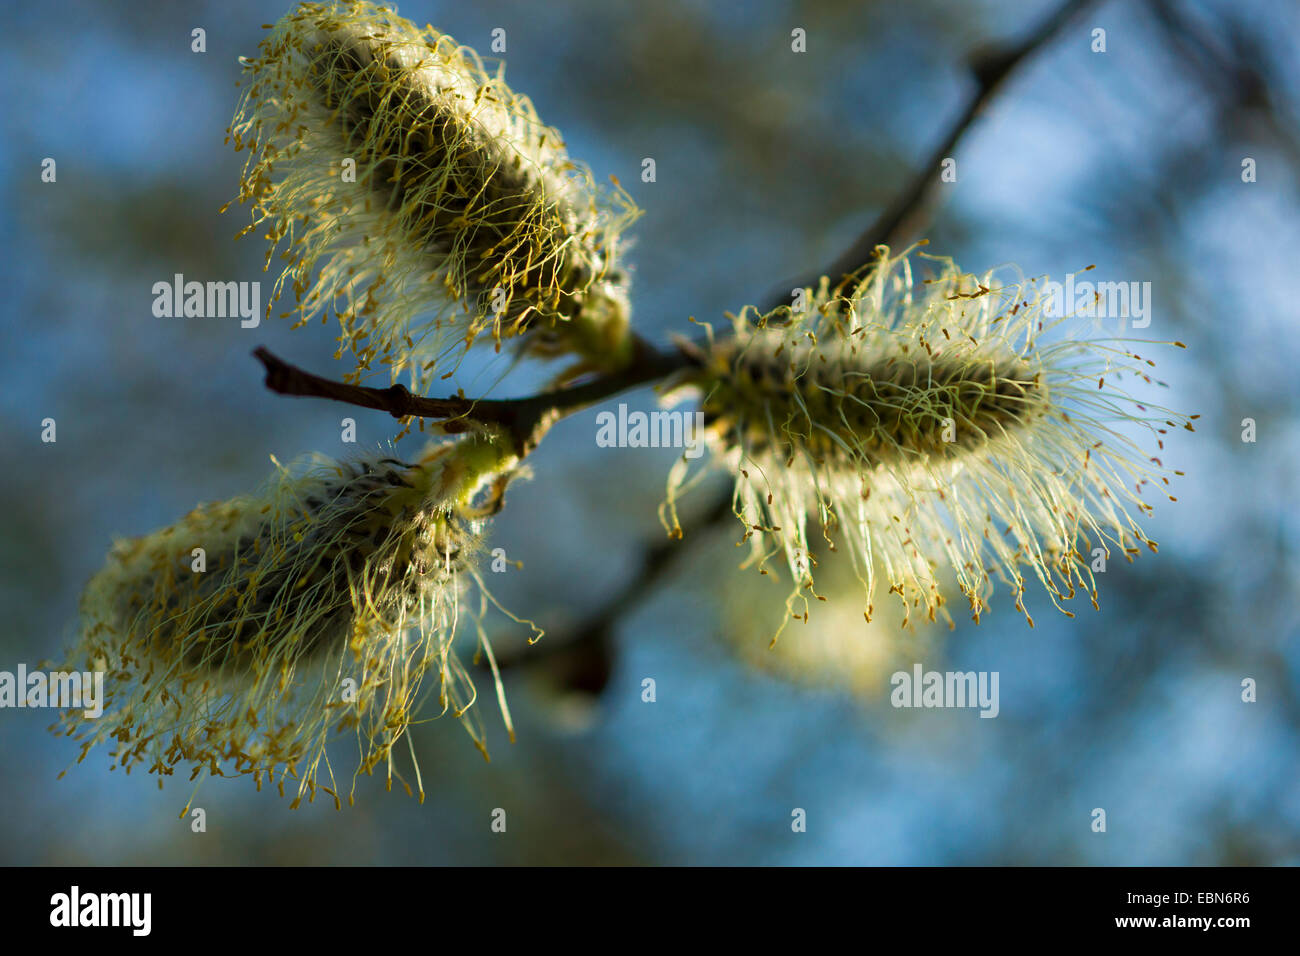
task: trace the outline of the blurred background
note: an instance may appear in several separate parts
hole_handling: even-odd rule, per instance
[[[1145,527],[1162,549],[1100,575],[1101,609],[1067,619],[1036,599],[1032,631],[1001,591],[983,625],[902,633],[892,610],[867,626],[850,591],[766,651],[785,585],[737,569],[739,525],[698,520],[708,487],[684,502],[685,542],[654,586],[624,591],[647,546],[664,540],[656,515],[673,451],[597,448],[594,410],[561,423],[534,457],[535,479],[516,486],[490,540],[525,568],[487,576],[502,604],[548,629],[540,645],[521,649],[518,628],[492,617],[519,739],[511,746],[486,694],[490,765],[451,720],[416,727],[426,804],[363,778],[352,810],[321,801],[298,810],[246,780],[207,780],[194,803],[207,811],[206,834],[178,818],[190,786],[112,771],[102,750],[56,782],[77,748],[45,732],[52,712],[0,711],[0,862],[30,864],[1300,864],[1300,523],[1296,515],[1300,346],[1296,300],[1300,166],[1300,12],[1293,2],[1110,2],[1095,5],[1019,68],[955,152],[959,172],[916,234],[972,272],[1007,262],[1057,278],[1096,262],[1098,279],[1152,282],[1151,338],[1188,343],[1157,356],[1166,405],[1202,415],[1197,432],[1168,440],[1164,461],[1188,475]],[[314,451],[345,457],[393,436],[387,415],[267,393],[250,350],[261,344],[313,372],[341,376],[328,328],[153,317],[151,285],[172,278],[264,281],[260,240],[232,240],[246,213],[216,211],[235,194],[243,158],[222,143],[237,97],[238,64],[289,2],[48,2],[5,9],[0,229],[3,490],[0,524],[0,670],[57,657],[75,633],[77,596],[117,535],[138,535],[174,521],[197,503],[252,491],[279,460]],[[617,175],[646,212],[634,229],[635,321],[656,342],[751,303],[833,260],[898,192],[956,119],[975,87],[966,61],[975,48],[1019,40],[1056,8],[1039,2],[444,2],[405,0],[400,11],[488,54],[493,28],[506,30],[508,77],[601,179]],[[1001,714],[891,708],[888,674],[916,662],[930,669],[999,671]],[[484,357],[458,380],[471,393],[498,379],[502,361]],[[491,394],[527,394],[547,370],[524,368]],[[342,444],[340,419],[357,418],[358,445]],[[645,389],[611,401],[652,409]],[[57,182],[41,182],[42,158],[57,159]],[[57,443],[40,442],[44,418],[57,419]],[[791,29],[806,30],[807,53],[791,52]],[[193,28],[206,30],[206,54],[190,52]],[[507,833],[490,831],[493,809],[507,810]],[[1243,679],[1257,681],[1258,702],[1242,703]],[[1242,418],[1257,422],[1257,442],[1242,442]],[[1107,810],[1107,833],[1090,829],[1096,807]],[[656,159],[656,182],[641,181],[643,158]],[[793,809],[806,810],[807,832],[792,832]],[[1093,28],[1106,30],[1106,53],[1093,53]],[[1242,182],[1243,159],[1255,160],[1257,182]]]

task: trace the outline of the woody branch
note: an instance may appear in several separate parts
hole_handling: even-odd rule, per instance
[[[697,361],[685,350],[661,350],[638,338],[634,342],[632,361],[626,367],[579,385],[516,399],[470,399],[460,395],[448,398],[429,398],[416,395],[400,384],[382,388],[348,384],[309,373],[277,357],[263,346],[253,352],[266,370],[265,384],[269,390],[286,396],[317,397],[387,412],[397,419],[419,418],[436,419],[443,432],[454,434],[485,426],[496,426],[507,432],[514,440],[521,456],[531,451],[554,422],[623,391],[663,379]]]

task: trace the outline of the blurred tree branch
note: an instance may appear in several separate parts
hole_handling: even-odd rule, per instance
[[[1148,6],[1178,55],[1178,61],[1190,67],[1189,75],[1206,88],[1207,93],[1222,103],[1223,111],[1233,120],[1246,112],[1258,118],[1279,146],[1285,149],[1294,165],[1300,164],[1300,137],[1282,118],[1265,65],[1266,59],[1260,44],[1237,23],[1229,21],[1222,24],[1218,33],[1199,24],[1184,9],[1168,0],[1148,0]]]
[[[1091,4],[1092,0],[1068,0],[1020,43],[1012,46],[995,46],[976,49],[968,59],[968,65],[976,81],[976,87],[962,112],[943,138],[907,184],[852,245],[828,266],[795,282],[792,289],[816,284],[822,276],[829,276],[833,284],[869,264],[878,245],[898,245],[918,232],[921,224],[932,212],[938,170],[944,159],[952,156],[961,141],[1018,66],[1041,48],[1069,21]],[[772,296],[768,309],[784,303],[789,297],[787,292]]]

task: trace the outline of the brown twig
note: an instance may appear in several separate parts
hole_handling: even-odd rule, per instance
[[[402,385],[378,388],[350,384],[309,373],[279,358],[262,346],[252,353],[266,368],[265,385],[272,391],[282,395],[325,398],[360,407],[385,411],[400,420],[411,418],[436,419],[443,432],[457,434],[476,427],[495,426],[513,437],[520,458],[532,451],[554,421],[629,389],[661,380],[697,361],[684,350],[662,351],[637,338],[631,362],[622,369],[577,386],[516,399],[469,399],[461,395],[450,398],[427,398],[415,395]]]
[[[501,415],[500,402],[484,401],[474,402],[462,397],[447,399],[424,398],[412,394],[406,387],[399,384],[383,389],[349,384],[324,378],[305,371],[280,359],[264,347],[259,347],[252,353],[266,368],[265,386],[278,394],[306,397],[321,397],[354,405],[388,412],[396,418],[419,417],[454,419],[465,417],[474,409],[477,422],[497,422]]]

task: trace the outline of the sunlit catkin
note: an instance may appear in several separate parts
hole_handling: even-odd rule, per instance
[[[1167,487],[1171,473],[1130,434],[1147,432],[1159,450],[1169,427],[1192,427],[1188,418],[1142,401],[1129,390],[1135,382],[1153,384],[1136,340],[1070,338],[1085,322],[1049,317],[1044,290],[1017,275],[965,275],[949,260],[922,256],[938,276],[915,282],[907,255],[891,258],[883,248],[878,264],[841,286],[803,290],[803,301],[764,316],[748,309],[734,319],[735,336],[715,341],[701,368],[680,380],[703,393],[702,407],[714,450],[736,477],[735,504],[760,567],[780,553],[794,581],[789,614],[806,619],[816,568],[808,553],[809,535],[822,534],[831,550],[846,549],[866,589],[865,614],[871,620],[878,576],[902,601],[904,622],[912,612],[947,616],[941,579],[953,578],[978,622],[997,577],[1008,584],[1017,608],[1030,617],[1022,600],[1028,578],[1036,578],[1058,606],[1081,589],[1096,603],[1095,562],[1155,547],[1129,513],[1151,510],[1139,495],[1149,483]],[[685,458],[670,478],[669,522],[675,522],[673,501],[688,477]]]
[[[484,514],[480,490],[505,480],[515,460],[488,436],[431,445],[414,464],[379,456],[347,464],[320,459],[293,471],[279,466],[263,493],[200,506],[176,524],[144,537],[118,542],[82,596],[82,634],[72,656],[77,667],[106,671],[107,706],[98,720],[67,712],[65,730],[82,742],[81,760],[95,745],[110,744],[115,764],[170,777],[179,765],[192,776],[252,774],[258,785],[294,778],[294,804],[322,788],[338,802],[341,794],[326,756],[326,740],[337,730],[356,731],[360,774],[385,763],[391,787],[394,748],[417,715],[426,674],[437,674],[441,710],[462,718],[481,747],[483,727],[471,707],[476,686],[453,649],[466,580],[476,580]]]
[[[256,57],[244,60],[245,90],[229,132],[236,149],[250,149],[239,198],[253,207],[250,230],[265,229],[268,267],[277,251],[286,264],[274,292],[292,286],[300,323],[333,311],[341,325],[340,345],[357,356],[356,380],[378,363],[395,381],[406,371],[417,387],[452,364],[484,332],[497,343],[522,335],[534,353],[577,355],[584,367],[614,369],[630,357],[627,274],[620,262],[620,234],[638,212],[622,189],[597,189],[587,169],[569,158],[559,133],[541,122],[529,100],[508,88],[501,68],[490,72],[472,50],[431,28],[419,29],[388,7],[349,0],[331,4],[303,3],[273,26]]]

